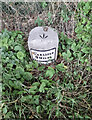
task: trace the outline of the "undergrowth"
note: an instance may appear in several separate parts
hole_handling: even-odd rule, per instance
[[[3,30],[0,36],[2,43],[2,51],[1,55],[2,63],[2,84],[3,82],[2,88],[3,92],[2,93],[2,103],[0,107],[0,110],[2,110],[2,115],[3,119],[7,118],[20,119],[18,118],[25,119],[36,119],[40,120],[55,119],[67,120],[72,119],[76,120],[77,119],[85,119],[92,120],[92,83],[91,79],[92,75],[91,71],[92,71],[91,61],[92,53],[91,54],[92,48],[91,42],[92,36],[92,27],[91,23],[92,21],[92,17],[91,10],[92,2],[87,2],[85,3],[83,2],[78,4],[76,11],[75,18],[77,22],[75,30],[75,38],[68,38],[62,31],[59,35],[59,52],[58,59],[54,63],[46,65],[41,65],[34,61],[30,60],[30,56],[24,47],[25,42],[23,41],[24,35],[21,31],[13,31]],[[44,2],[40,4],[44,7],[48,5]],[[51,17],[49,21],[51,22]]]

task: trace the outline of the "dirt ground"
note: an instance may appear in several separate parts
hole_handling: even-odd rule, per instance
[[[25,38],[27,38],[29,33],[31,30],[33,28],[39,25],[36,22],[37,18],[41,18],[39,19],[42,20],[41,26],[49,26],[55,28],[59,33],[63,32],[69,36],[67,37],[73,37],[74,35],[74,29],[75,25],[74,16],[74,12],[76,9],[77,3],[62,3],[64,2],[57,3],[59,2],[53,3],[47,3],[47,7],[43,8],[41,4],[42,3],[37,2],[33,3],[23,3],[20,2],[16,3],[2,3],[2,29],[7,28],[9,30],[18,30],[23,31],[24,34],[25,32]],[[67,13],[65,14],[69,16],[68,17],[66,16],[63,17],[63,13]],[[67,21],[63,22],[65,20],[63,19],[68,19],[68,23]]]

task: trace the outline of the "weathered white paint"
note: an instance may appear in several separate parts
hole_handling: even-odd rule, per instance
[[[29,34],[28,43],[28,45],[30,53],[32,59],[36,60],[40,63],[47,64],[47,63],[51,63],[53,61],[57,59],[58,45],[59,41],[57,32],[52,28],[48,27],[45,27],[45,30],[44,27],[35,27],[34,30],[33,28]]]

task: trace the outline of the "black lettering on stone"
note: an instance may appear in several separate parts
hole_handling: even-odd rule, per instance
[[[39,57],[39,59],[42,59],[42,57]]]
[[[48,53],[45,55],[48,56]]]
[[[36,56],[34,57],[38,59],[38,56]]]
[[[51,53],[54,54],[54,52]]]

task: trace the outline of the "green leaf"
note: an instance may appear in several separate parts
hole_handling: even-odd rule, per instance
[[[30,93],[34,95],[37,91],[38,90],[37,86],[31,86],[30,90],[29,88],[29,93]]]
[[[33,62],[33,66],[34,68],[38,68],[38,62],[34,60]]]
[[[74,42],[71,47],[72,50],[75,51],[76,51],[76,43]]]
[[[67,57],[70,58],[71,57],[71,53],[70,50],[67,50]]]
[[[35,82],[31,85],[34,86],[39,86],[41,84],[39,82]]]
[[[18,34],[17,38],[22,39],[22,35]]]
[[[86,94],[82,95],[82,94],[77,98],[83,99],[88,95]]]
[[[69,118],[73,119],[73,116],[71,115],[69,115]]]
[[[39,89],[39,91],[44,93],[45,92],[44,88],[46,85],[43,81]]]
[[[52,78],[55,73],[55,71],[52,67],[48,67],[48,70],[46,72],[46,77]]]
[[[34,64],[32,62],[28,64],[27,63],[26,68],[29,72],[30,70],[31,69],[34,67],[32,65]]]
[[[16,90],[17,89],[21,90],[22,89],[21,82],[19,81],[15,81],[13,82],[13,86]]]
[[[19,75],[17,76],[24,75],[24,68],[20,67],[17,67],[15,71],[15,73],[16,76]]]
[[[91,120],[91,119],[92,118],[87,115],[85,115],[85,118]]]
[[[12,88],[14,85],[14,83],[10,80],[9,79],[9,84]]]
[[[32,93],[30,94],[35,95],[37,91],[31,91],[28,93]]]
[[[35,95],[33,99],[34,99],[34,103],[37,105],[39,105],[39,98],[40,96],[39,95]]]
[[[67,60],[67,55],[64,51],[62,54],[62,55],[65,60]]]
[[[48,4],[44,1],[42,2],[41,3],[41,4],[44,9],[47,5]]]
[[[2,41],[2,45],[9,43],[8,42],[8,38],[3,38]]]
[[[41,82],[45,82],[43,83],[47,84],[50,82],[48,80],[42,79]]]
[[[45,66],[43,65],[39,67],[38,68],[39,72],[40,71],[44,70]]]
[[[26,102],[32,99],[32,95],[28,95],[26,96],[22,96],[21,101],[21,102],[25,102],[26,100]]]
[[[62,62],[60,65],[59,63],[56,67],[57,70],[60,71],[64,72],[65,71],[64,64]]]
[[[37,18],[35,21],[35,24],[38,24],[38,26],[41,26],[43,22],[43,20],[38,17]]]
[[[6,73],[4,74],[3,75],[3,79],[8,80],[12,79],[11,78],[11,75]]]
[[[27,92],[27,91],[19,91],[18,94],[28,93]]]
[[[36,109],[36,110],[38,114],[41,110],[41,106],[37,106]]]
[[[32,74],[28,72],[25,72],[23,76],[24,79],[28,81],[30,81],[32,78]]]
[[[10,119],[11,115],[12,117],[13,112],[9,111],[11,112],[7,112],[7,114],[5,116],[6,119]]]
[[[82,48],[81,51],[85,53],[89,53],[87,48]]]
[[[3,114],[6,114],[7,113],[7,109],[6,105],[3,109]]]
[[[14,50],[17,51],[23,50],[24,49],[20,46],[15,46]]]
[[[18,59],[22,60],[24,57],[25,56],[23,52],[19,51],[18,53],[17,51],[17,55]]]
[[[29,91],[33,91],[37,89],[37,86],[31,86],[31,89],[30,87]]]

